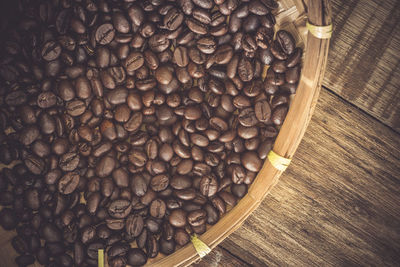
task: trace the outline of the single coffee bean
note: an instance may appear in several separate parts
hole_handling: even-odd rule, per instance
[[[186,213],[184,210],[180,209],[174,209],[170,214],[168,220],[169,218],[169,223],[173,226],[179,228],[183,227],[187,224]]]
[[[128,216],[132,208],[130,201],[122,199],[120,200],[116,200],[111,203],[108,209],[108,213],[114,218],[120,219],[124,218]]]
[[[57,59],[60,55],[62,50],[61,46],[56,42],[54,41],[48,41],[43,47],[41,53],[42,56],[44,60],[48,61],[52,61]]]
[[[207,219],[207,215],[206,211],[200,209],[198,210],[193,211],[188,214],[188,223],[192,226],[196,227],[197,226],[203,225],[206,221]]]
[[[218,188],[218,183],[216,179],[211,175],[205,175],[200,181],[200,192],[205,196],[210,197],[214,196],[217,192]]]
[[[127,234],[134,237],[138,237],[142,232],[144,227],[144,222],[142,216],[141,216],[138,214],[134,215],[129,215],[129,217],[127,218],[125,227]]]
[[[100,177],[106,177],[110,175],[114,169],[116,164],[116,162],[114,158],[106,155],[107,156],[102,157],[98,163],[97,162],[96,170],[96,174]]]
[[[271,108],[268,102],[266,101],[260,101],[255,104],[255,115],[258,120],[262,122],[266,122],[270,119],[271,115]]]
[[[127,263],[132,266],[140,266],[145,265],[147,261],[147,257],[145,253],[141,249],[137,248],[132,248],[128,251],[127,256]]]
[[[58,187],[59,192],[63,194],[70,194],[74,192],[77,189],[80,179],[79,173],[75,172],[69,172],[66,174],[59,180]]]
[[[114,39],[115,35],[115,30],[112,24],[108,23],[106,23],[101,25],[96,29],[95,36],[96,42],[97,42],[102,45],[104,45],[108,44]]]

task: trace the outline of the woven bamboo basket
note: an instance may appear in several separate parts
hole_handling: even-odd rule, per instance
[[[329,47],[329,39],[319,39],[308,32],[306,25],[307,20],[312,25],[322,26],[331,25],[330,0],[279,0],[279,8],[275,10],[276,30],[284,29],[290,32],[296,40],[298,46],[303,48],[302,74],[296,94],[293,98],[287,116],[273,147],[273,151],[283,157],[291,159],[300,143],[310,121],[318,99],[325,70]],[[215,248],[222,241],[241,226],[248,216],[255,210],[277,182],[282,172],[273,167],[267,159],[245,197],[231,210],[221,218],[219,222],[211,227],[199,238],[211,248]],[[187,266],[200,259],[193,245],[190,243],[167,257],[158,257],[148,262],[148,266]]]
[[[329,45],[329,39],[319,39],[309,32],[306,26],[307,20],[311,25],[322,26],[331,25],[330,0],[278,0],[279,8],[274,13],[276,20],[276,30],[284,29],[290,32],[294,37],[298,46],[303,49],[302,69],[301,76],[297,91],[291,101],[290,109],[274,144],[273,151],[279,155],[288,159],[292,158],[305,132],[313,113],[319,94],[327,60]],[[267,159],[245,197],[240,200],[237,205],[221,218],[218,223],[206,229],[208,230],[198,238],[213,249],[234,231],[239,228],[249,215],[255,210],[277,182],[282,172],[273,167]],[[191,242],[189,244],[168,256],[161,255],[149,260],[146,266],[160,266],[164,267],[175,266],[188,266],[200,258]],[[16,266],[14,259],[17,255],[11,244],[12,237],[16,235],[15,231],[6,231],[0,228],[0,267],[9,267]],[[42,266],[35,262],[34,266]],[[104,266],[108,266],[107,259]],[[6,166],[0,166],[1,169]]]

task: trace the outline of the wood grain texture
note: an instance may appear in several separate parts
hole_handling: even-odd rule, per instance
[[[192,267],[216,267],[220,266],[229,267],[235,267],[239,266],[248,267],[252,266],[250,265],[238,258],[229,253],[228,251],[223,248],[219,247],[213,249],[207,256],[200,260],[196,263],[192,264]]]
[[[359,107],[400,133],[400,1],[396,0],[379,1],[375,0],[331,0],[334,26],[334,32],[331,44],[327,69],[323,85],[334,91],[348,101]]]
[[[291,165],[282,176],[280,181],[260,206],[246,221],[243,226],[229,237],[221,246],[254,266],[279,265],[321,266],[366,265],[397,265],[400,260],[400,135],[323,89],[312,121]]]

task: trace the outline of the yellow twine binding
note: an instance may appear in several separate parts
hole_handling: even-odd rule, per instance
[[[332,24],[325,26],[317,26],[312,24],[307,21],[306,25],[309,32],[317,38],[322,39],[327,39],[331,38],[332,34],[333,28]]]
[[[98,252],[98,267],[104,267],[104,251],[103,249],[99,249]]]
[[[280,171],[284,171],[289,165],[291,161],[291,159],[285,158],[279,155],[273,151],[271,150],[268,154],[268,159],[274,167]]]
[[[211,252],[211,249],[202,241],[198,238],[196,234],[193,234],[191,237],[191,241],[193,244],[197,252],[200,257],[201,258],[202,258],[207,255],[207,254]]]

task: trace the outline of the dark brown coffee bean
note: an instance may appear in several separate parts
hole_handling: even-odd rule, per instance
[[[277,125],[282,125],[286,116],[286,115],[288,111],[288,107],[285,105],[280,105],[274,109],[272,113],[271,119],[274,124]]]
[[[189,224],[194,227],[199,226],[205,224],[205,223],[207,219],[207,215],[206,211],[200,209],[191,212],[188,214],[188,218],[187,219]]]
[[[251,127],[256,125],[258,121],[254,111],[252,108],[246,108],[242,110],[241,110],[239,114],[238,119],[240,124],[246,127]]]
[[[163,218],[166,213],[166,205],[164,201],[160,199],[156,199],[151,202],[149,209],[150,215],[154,217],[159,219]]]
[[[78,116],[82,115],[85,111],[86,110],[86,106],[84,102],[80,100],[73,100],[75,101],[68,102],[66,105],[67,110],[68,114],[75,117]]]
[[[200,35],[204,35],[207,33],[208,27],[204,24],[194,19],[190,18],[189,18],[185,20],[187,27],[193,32]]]
[[[225,202],[219,197],[218,196],[214,197],[211,201],[211,202],[216,209],[218,210],[220,215],[223,215],[226,211],[226,207]]]
[[[155,76],[158,82],[165,85],[169,84],[172,80],[173,76],[172,69],[166,66],[161,66],[155,70]]]
[[[40,230],[41,237],[47,241],[48,242],[57,242],[61,241],[62,236],[60,231],[55,225],[50,223],[47,223],[43,225]]]
[[[100,43],[98,44],[104,45],[108,44],[114,39],[115,35],[115,30],[112,24],[109,23],[105,23],[98,27],[95,33],[96,42]]]
[[[180,67],[186,67],[189,62],[189,58],[187,48],[183,46],[178,46],[174,51],[174,60],[176,64]]]
[[[117,219],[109,218],[111,219],[106,219],[106,224],[109,229],[114,230],[122,230],[124,228],[125,224],[125,220],[123,219]]]
[[[64,171],[71,171],[75,170],[78,166],[80,160],[80,156],[76,153],[74,152],[70,152],[61,156],[59,162],[59,167]]]
[[[295,41],[291,34],[289,32],[282,30],[281,30],[277,32],[276,37],[282,49],[287,55],[291,55],[294,52],[295,48]]]
[[[108,212],[113,218],[122,219],[128,216],[132,209],[132,205],[131,205],[130,201],[122,199],[118,200],[112,201],[108,209]]]
[[[145,152],[141,150],[137,149],[132,149],[129,153],[129,161],[134,165],[138,167],[143,167],[146,163],[148,159],[147,160],[147,156]]]
[[[75,172],[69,172],[66,174],[59,180],[58,187],[59,192],[63,194],[70,194],[74,192],[77,188],[80,180],[80,176],[79,173]]]
[[[204,196],[211,197],[215,195],[218,189],[218,183],[215,177],[214,177],[210,175],[205,175],[200,181],[200,191]]]
[[[174,239],[177,244],[181,246],[183,246],[190,242],[190,237],[188,233],[183,229],[177,229],[175,232]]]
[[[238,74],[240,78],[242,81],[247,82],[253,79],[254,74],[252,65],[250,61],[247,58],[243,57],[239,60],[238,67]]]
[[[296,48],[292,54],[290,55],[286,61],[286,66],[290,68],[294,68],[293,67],[300,63],[302,55],[302,50],[300,48]]]
[[[169,177],[165,174],[161,174],[153,177],[150,182],[150,185],[153,190],[157,192],[165,190],[169,184]]]
[[[187,224],[187,220],[186,213],[184,210],[180,209],[174,209],[170,214],[168,218],[170,224],[175,227],[179,228],[183,227]]]
[[[144,195],[147,191],[147,184],[143,177],[139,175],[138,176],[134,176],[131,182],[131,187],[132,191],[135,195],[140,197]]]
[[[142,216],[138,215],[140,214],[134,214],[136,215],[131,215],[127,218],[125,227],[126,231],[129,236],[137,237],[142,233],[144,226],[144,222]]]
[[[191,134],[190,137],[191,142],[196,145],[200,147],[204,147],[208,146],[209,142],[208,138],[200,134]]]
[[[145,253],[141,249],[137,248],[132,248],[128,251],[127,256],[127,263],[132,266],[141,266],[145,265],[147,261],[147,257]]]
[[[172,31],[176,30],[182,23],[184,19],[184,15],[177,9],[175,8],[171,8],[164,17],[163,24],[164,22],[164,27],[169,30]]]
[[[136,5],[132,5],[128,10],[128,14],[133,24],[138,27],[139,26],[142,24],[145,19],[145,15],[142,8]]]
[[[295,66],[295,67],[287,69],[286,74],[285,72],[285,77],[286,81],[290,84],[294,84],[298,82],[300,78],[300,70],[299,66]]]
[[[19,137],[20,141],[23,145],[27,146],[33,143],[38,138],[39,138],[40,133],[38,128],[35,126],[30,126],[23,129],[22,130]]]
[[[184,111],[184,115],[186,119],[191,120],[197,120],[201,118],[202,114],[202,113],[201,109],[197,106],[193,105],[194,106],[187,106]]]
[[[132,52],[132,53],[128,55],[124,62],[124,66],[128,72],[134,71],[140,68],[144,63],[144,58],[142,53],[138,52]]]
[[[217,210],[211,205],[210,204],[206,204],[204,208],[207,214],[207,218],[206,222],[211,225],[214,225],[219,219],[219,214]]]
[[[259,121],[264,122],[268,122],[271,116],[271,108],[268,102],[266,101],[260,101],[255,104],[255,115]]]
[[[106,177],[110,175],[114,169],[116,164],[116,160],[112,157],[105,155],[107,156],[102,157],[98,163],[97,162],[96,170],[96,174],[100,177]]]
[[[261,160],[255,152],[245,152],[241,157],[241,161],[243,165],[246,169],[250,171],[257,172],[261,169],[262,165],[262,161]]]
[[[169,46],[170,44],[170,40],[166,38],[167,37],[163,34],[154,34],[154,35],[150,37],[148,44],[149,44],[151,50],[158,53],[165,51]]]
[[[56,42],[54,41],[48,41],[43,47],[41,53],[42,56],[44,60],[48,61],[52,61],[57,59],[60,55],[62,50],[61,46]]]
[[[137,113],[133,113],[129,120],[124,124],[124,128],[129,132],[134,132],[138,130],[142,124],[143,120],[143,116],[142,113],[136,112]]]
[[[194,4],[202,8],[207,9],[211,9],[213,7],[214,3],[213,4],[212,0],[192,0]]]
[[[129,33],[130,31],[130,24],[124,15],[120,12],[115,12],[113,15],[112,19],[114,27],[118,32],[125,33]]]
[[[55,94],[51,92],[44,92],[40,94],[37,99],[37,103],[40,108],[49,108],[57,104],[57,98]]]

